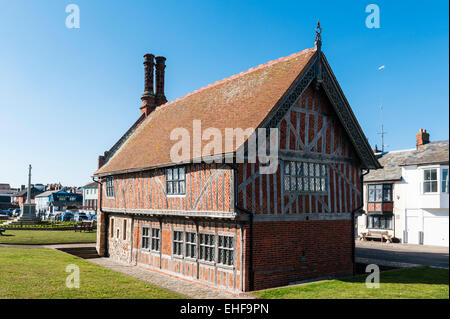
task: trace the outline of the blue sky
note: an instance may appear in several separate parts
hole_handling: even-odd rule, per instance
[[[89,1],[83,0],[61,1],[12,1],[0,0],[0,125],[2,137],[0,141],[0,181],[16,186],[27,183],[27,163],[33,164],[33,181],[45,183],[60,182],[65,185],[84,185],[96,169],[98,155],[111,147],[139,115],[140,97],[143,91],[143,54],[149,52],[167,57],[165,95],[171,100],[211,83],[265,62],[314,46],[314,28],[319,17],[323,28],[323,50],[371,145],[380,144],[380,100],[383,104],[387,150],[415,147],[415,132],[422,128],[429,130],[432,140],[448,139],[449,123],[449,64],[448,1],[217,1]],[[380,29],[367,29],[365,7],[372,2],[380,7]],[[67,29],[65,8],[72,2],[80,7],[80,29]],[[382,71],[376,70],[382,65],[387,67]]]

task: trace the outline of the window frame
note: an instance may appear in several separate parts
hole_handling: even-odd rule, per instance
[[[142,227],[141,244],[141,248],[145,250],[149,250],[150,246],[150,227]]]
[[[327,194],[329,189],[328,164],[317,162],[310,162],[286,160],[284,162],[282,183],[284,192],[298,194]]]
[[[150,250],[152,251],[159,252],[160,250],[161,235],[161,231],[160,228],[156,227],[151,227],[150,238]],[[157,235],[154,234],[157,233]],[[154,247],[157,246],[156,248]]]
[[[227,266],[234,266],[234,236],[224,235],[219,235],[217,244],[218,248],[217,260],[217,264]],[[231,242],[231,244],[226,244],[227,241]],[[224,258],[221,257],[223,256]]]
[[[435,194],[439,193],[439,172],[441,170],[437,167],[428,167],[430,168],[425,168],[423,169],[422,180],[422,193],[425,194]],[[434,182],[436,191],[430,191],[426,191],[426,184],[430,184],[430,189],[432,190],[432,186]],[[432,171],[434,171],[435,175],[435,179],[431,179]],[[426,179],[426,176],[427,172],[430,172],[430,179]]]
[[[114,178],[113,176],[107,176],[106,179],[106,185],[105,190],[107,199],[108,198],[114,198],[115,196]]]
[[[443,167],[442,166],[440,176],[441,180],[440,185],[440,189],[441,193],[449,193],[449,168]],[[444,172],[446,172],[446,177],[444,180]]]
[[[392,203],[393,201],[393,184],[389,183],[384,183],[382,184],[368,184],[367,187],[367,202],[370,203]],[[390,200],[385,200],[385,196],[388,192]],[[374,196],[371,200],[371,190],[375,191],[374,192]],[[380,199],[381,200],[378,200],[378,196]],[[381,195],[377,196],[377,194]]]
[[[393,216],[395,216],[391,213],[387,214],[369,214],[365,217],[367,217],[366,221],[367,229],[382,230],[393,230]],[[390,220],[389,224],[389,228],[383,227],[385,228],[379,227],[374,227],[374,223],[373,219],[375,218],[379,218],[380,219],[378,223],[381,225],[381,220],[383,220],[385,226],[387,220]],[[373,220],[370,223],[369,220]]]
[[[216,254],[215,250],[216,246],[216,236],[215,234],[205,233],[199,233],[199,253],[198,260],[204,262],[211,263],[215,262],[216,258]],[[207,254],[207,250],[209,253],[209,257],[211,258],[206,258]],[[204,238],[208,238],[208,240],[203,240]]]
[[[172,235],[172,255],[176,257],[183,257],[184,255],[184,232],[179,230],[173,230]],[[182,239],[177,238],[179,237],[175,235],[179,233],[181,238]]]
[[[185,248],[184,252],[184,256],[187,258],[196,259],[197,257],[197,234],[196,232],[192,232],[186,231],[184,234],[184,240],[185,238],[184,244]],[[193,255],[191,254],[193,251]]]
[[[166,185],[165,189],[167,196],[186,196],[186,170],[185,166],[176,166],[167,168],[166,167],[165,174],[165,179]],[[183,186],[183,191],[180,191],[182,184]],[[177,190],[175,192],[175,184]],[[175,178],[175,171],[177,176]]]

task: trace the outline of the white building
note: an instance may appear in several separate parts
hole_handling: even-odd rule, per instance
[[[369,172],[364,178],[364,209],[365,213],[357,218],[358,233],[374,231],[386,231],[395,237],[399,242],[414,244],[449,246],[449,179],[448,175],[449,165],[449,140],[429,143],[429,135],[424,129],[417,133],[417,147],[413,149],[389,152],[383,154],[379,154],[378,159],[383,168]]]
[[[40,213],[44,213],[48,211],[50,208],[50,199],[51,195],[55,192],[58,192],[55,190],[51,190],[53,191],[46,191],[38,195],[36,195],[35,200],[36,208],[36,212]]]
[[[98,195],[98,184],[94,182],[92,182],[82,187],[83,193],[83,202],[82,211],[86,213],[95,214],[97,209]]]

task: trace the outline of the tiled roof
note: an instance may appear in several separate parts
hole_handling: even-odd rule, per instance
[[[51,195],[53,193],[58,191],[54,190],[49,190],[51,191],[46,191],[36,196],[37,197],[46,197]]]
[[[98,183],[94,182],[90,182],[92,183],[89,183],[81,187],[82,188],[96,188],[98,187]]]
[[[444,141],[438,141],[429,143],[422,146],[418,149],[414,149],[389,152],[385,154],[378,159],[383,168],[376,170],[371,170],[364,178],[364,182],[369,182],[393,180],[401,180],[402,176],[402,171],[401,166],[414,165],[436,164],[447,163],[449,162],[449,140]]]
[[[217,128],[223,133],[225,128],[256,128],[261,124],[272,109],[289,88],[315,54],[316,50],[311,48],[259,66],[217,82],[160,106],[147,117],[120,148],[116,152],[107,163],[97,170],[96,175],[142,168],[147,168],[171,164],[170,149],[177,141],[170,140],[170,133],[175,128],[184,128],[188,130],[192,140],[193,120],[201,120],[202,130],[210,127]],[[202,141],[202,149],[210,141]],[[237,150],[241,145],[234,145],[233,152]]]

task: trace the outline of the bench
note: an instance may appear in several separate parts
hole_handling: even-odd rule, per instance
[[[385,242],[391,243],[392,241],[393,235],[389,235],[388,231],[380,231],[368,230],[370,231],[361,233],[361,240],[366,240],[370,238],[373,239],[380,239],[382,243],[385,239],[387,241]]]
[[[1,228],[0,229],[0,235],[4,236],[3,235],[3,234],[6,230],[7,229]]]
[[[76,231],[92,231],[94,227],[94,221],[92,220],[90,221],[82,221],[79,223],[75,224],[74,229]]]

